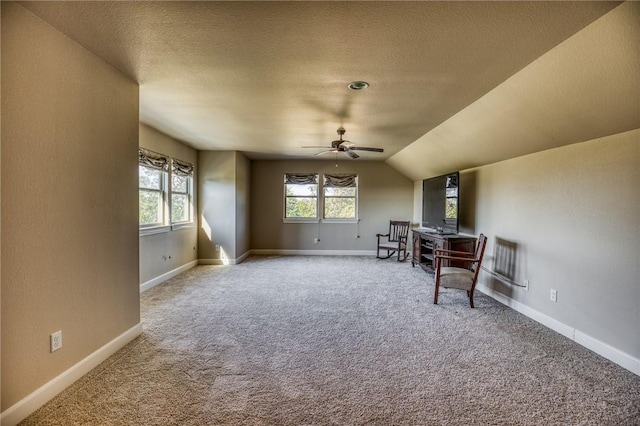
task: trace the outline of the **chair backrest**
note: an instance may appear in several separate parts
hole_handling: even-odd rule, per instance
[[[389,241],[404,241],[406,242],[410,225],[410,221],[395,221],[391,220],[389,227]]]
[[[470,269],[475,272],[476,277],[477,275],[482,261],[486,246],[487,238],[482,232],[479,236],[476,248],[474,255],[474,261]],[[475,282],[475,277],[474,280]]]

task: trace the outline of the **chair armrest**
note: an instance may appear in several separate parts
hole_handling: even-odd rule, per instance
[[[479,260],[475,258],[469,258],[453,256],[441,255],[436,255],[435,258],[438,259],[445,259],[462,261],[469,262],[475,262]]]
[[[467,263],[469,265],[464,267],[471,268],[472,264],[477,260],[474,258],[468,258],[453,256],[440,255],[436,255],[434,258],[436,274],[440,274],[441,269],[443,264],[442,259],[445,259]]]
[[[376,237],[387,237],[391,234],[382,234],[378,233],[377,235],[376,233]]]
[[[435,251],[436,255],[440,252],[453,254],[465,256],[473,256],[476,254],[472,252],[466,252],[458,251],[443,249],[436,249]]]

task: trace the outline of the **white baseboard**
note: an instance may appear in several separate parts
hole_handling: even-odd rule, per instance
[[[310,250],[288,249],[252,249],[235,259],[199,259],[198,262],[201,265],[235,265],[240,263],[246,259],[250,255],[314,255],[333,256],[376,256],[376,250]]]
[[[613,362],[639,376],[640,376],[640,360],[618,349],[548,316],[522,303],[508,297],[501,293],[497,292],[483,284],[478,284],[477,289],[483,293],[553,330],[574,341],[584,347],[596,353]]]
[[[159,276],[145,282],[140,285],[140,291],[141,293],[187,270],[190,269],[199,264],[199,260],[195,260],[165,273]]]
[[[376,250],[319,250],[277,249],[252,249],[250,254],[261,255],[320,255],[327,256],[331,255],[348,256],[376,256]]]
[[[201,265],[222,265],[224,264],[222,259],[198,259],[198,264]]]
[[[0,419],[1,426],[12,426],[16,425],[75,382],[142,333],[142,324],[139,323],[100,348],[27,396],[10,407],[1,414]]]
[[[237,258],[233,264],[238,264],[242,262],[248,257],[250,256],[251,252],[249,249],[248,251],[247,251],[239,257]]]
[[[247,253],[236,259],[199,259],[198,262],[199,265],[235,265],[241,263],[248,255]]]
[[[626,353],[621,351],[586,334],[576,329],[574,341],[583,346],[604,357],[626,369],[639,376],[640,376],[640,359],[635,358]]]
[[[239,257],[234,259],[225,258],[221,259],[199,259],[198,262],[201,265],[235,265],[241,263],[251,254],[249,250]]]

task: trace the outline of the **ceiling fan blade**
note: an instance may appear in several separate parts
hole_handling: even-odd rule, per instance
[[[324,149],[331,149],[334,147],[328,146],[301,146],[301,148],[307,148]]]
[[[384,149],[380,148],[364,147],[360,147],[354,146],[349,148],[352,150],[359,150],[364,151],[377,152],[381,153],[384,152]]]
[[[356,159],[360,157],[359,155],[349,149],[347,149],[344,151],[350,158],[355,159]]]
[[[328,153],[335,153],[339,151],[333,149],[329,149],[329,150],[322,151],[314,154],[316,156]]]

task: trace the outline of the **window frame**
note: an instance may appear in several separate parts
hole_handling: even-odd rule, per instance
[[[175,172],[174,163],[180,163],[185,164],[185,162],[171,158],[171,174],[169,178],[170,185],[169,186],[169,222],[173,230],[188,227],[194,226],[193,186],[193,169],[189,175],[183,175]],[[187,220],[173,221],[173,195],[175,194],[186,195],[187,203],[186,209],[187,213]],[[174,175],[177,175],[186,178],[186,188],[185,192],[179,191],[174,191],[173,182]]]
[[[195,167],[190,163],[155,152],[139,146],[138,176],[139,180],[139,197],[142,190],[161,194],[162,222],[140,224],[141,217],[139,212],[139,235],[141,236],[167,232],[178,229],[195,227],[195,208],[194,201]],[[187,195],[187,220],[172,222],[173,194]],[[160,189],[141,187],[140,182],[140,167],[160,172]],[[186,183],[186,192],[174,191],[173,180],[174,175],[179,175],[187,178]]]
[[[138,174],[139,180],[139,185],[138,189],[140,195],[140,191],[146,191],[160,194],[161,202],[161,210],[160,214],[161,222],[147,223],[144,224],[140,223],[140,214],[139,217],[139,229],[141,234],[152,234],[167,231],[169,227],[167,224],[167,218],[169,206],[168,205],[168,191],[167,189],[168,171],[163,169],[149,166],[143,164],[139,164]],[[140,186],[140,167],[159,172],[160,174],[160,189],[145,188]]]
[[[355,193],[353,196],[335,195],[326,196],[326,188],[337,188],[341,187],[332,185],[330,186],[326,185],[326,175],[335,176],[334,174],[328,173],[323,175],[322,196],[322,223],[359,223],[359,178],[358,174],[352,173],[346,174],[354,176],[355,182],[355,186],[344,186],[350,188],[355,188]],[[354,199],[354,217],[342,218],[326,217],[326,199]]]
[[[320,177],[319,173],[284,173],[283,194],[283,223],[318,223],[320,220],[320,211],[321,207],[320,204],[321,200],[320,193]],[[289,198],[315,198],[315,217],[287,217],[287,206]],[[302,195],[287,195],[287,185],[315,185],[316,189],[316,196]],[[314,176],[315,183],[311,182],[303,183],[288,182],[288,176],[297,176],[302,175]]]

